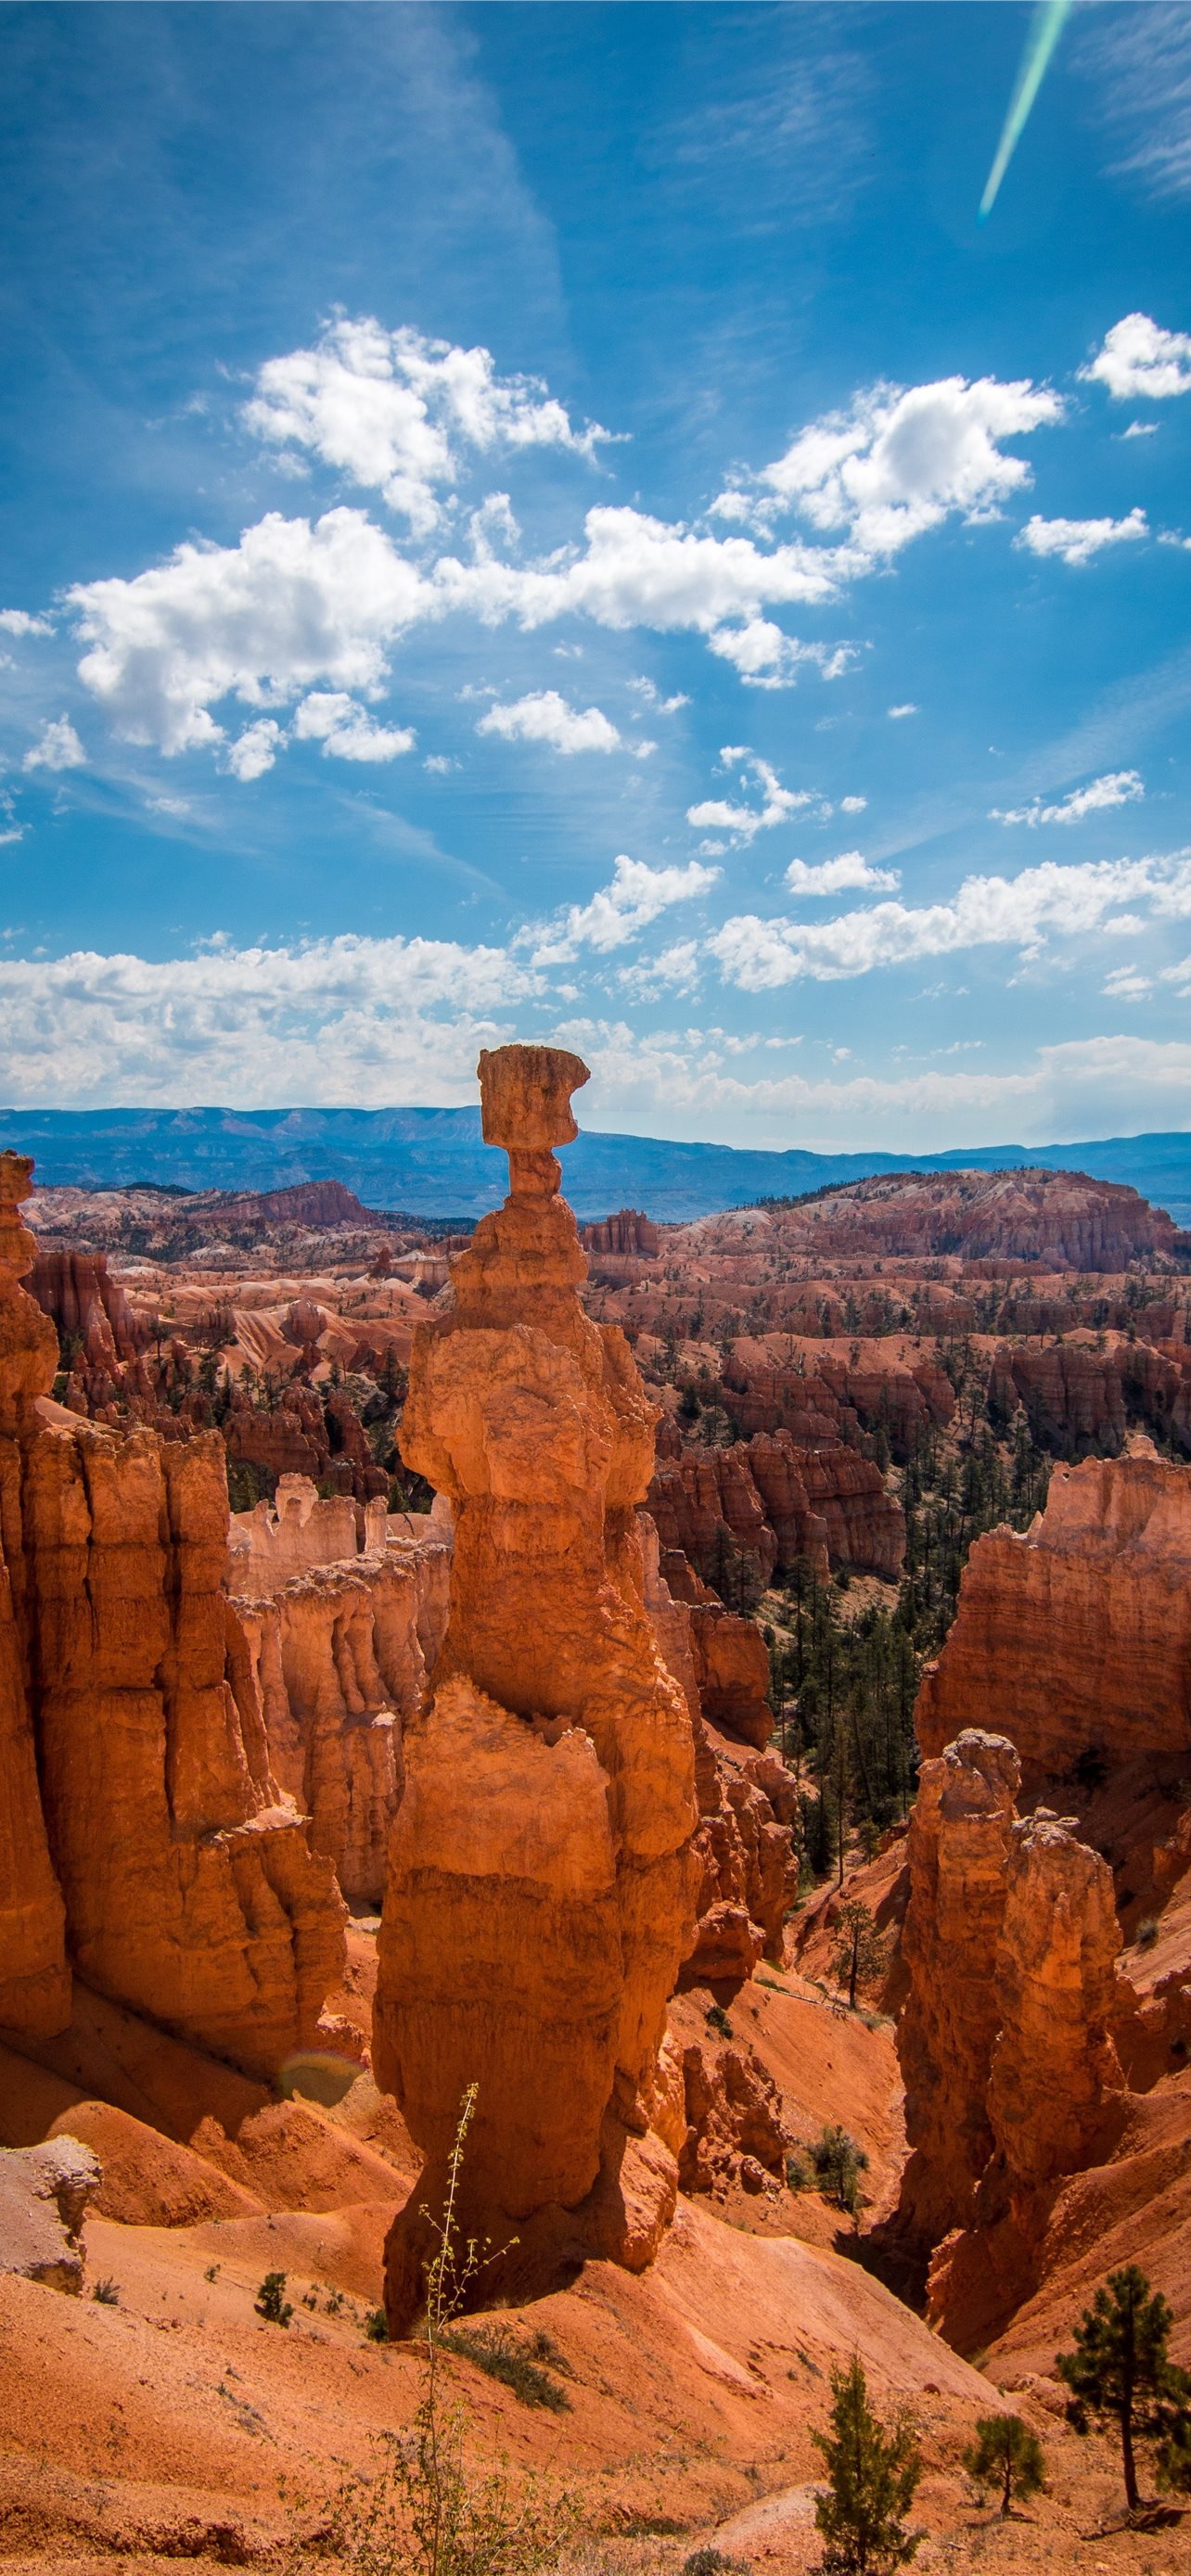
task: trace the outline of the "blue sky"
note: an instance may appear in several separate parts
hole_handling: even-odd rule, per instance
[[[468,1101],[478,1044],[557,1036],[593,1065],[586,1124],[752,1144],[904,1149],[1191,1125],[1191,10],[1160,1],[1074,8],[989,222],[975,216],[1032,18],[1014,5],[796,6],[220,6],[0,7],[0,444],[0,1096],[33,1104]]]

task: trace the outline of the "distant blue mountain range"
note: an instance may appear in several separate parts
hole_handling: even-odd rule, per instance
[[[475,1218],[500,1201],[506,1187],[504,1155],[482,1143],[478,1108],[290,1109],[247,1111],[200,1107],[191,1109],[0,1110],[0,1146],[34,1155],[40,1184],[100,1187],[148,1183],[192,1190],[265,1190],[317,1179],[339,1179],[371,1207],[423,1216]],[[793,1195],[882,1172],[1043,1166],[1131,1184],[1183,1225],[1191,1223],[1191,1134],[1162,1133],[1030,1148],[1010,1144],[921,1156],[764,1151],[586,1131],[563,1154],[566,1193],[581,1218],[600,1218],[623,1206],[636,1206],[659,1221],[682,1221],[770,1196]]]

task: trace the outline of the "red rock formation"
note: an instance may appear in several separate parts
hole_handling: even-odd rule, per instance
[[[777,2086],[747,2041],[717,2043],[709,2039],[688,2041],[680,2048],[686,2131],[679,2156],[679,2176],[684,2192],[713,2192],[743,2177],[746,2187],[761,2188],[765,2174],[783,2177],[786,2142],[781,2101]]]
[[[1174,1251],[1178,1234],[1166,1212],[1153,1208],[1130,1187],[1046,1168],[986,1173],[886,1174],[825,1195],[821,1200],[780,1214],[781,1233],[786,1243],[812,1244],[821,1252],[934,1256],[959,1253],[969,1260],[990,1256],[1100,1273],[1119,1271],[1143,1254]]]
[[[641,1258],[655,1258],[659,1248],[658,1228],[644,1214],[636,1210],[624,1209],[600,1222],[590,1223],[580,1229],[580,1239],[585,1250],[592,1255],[608,1254]]]
[[[1191,1746],[1191,1470],[1143,1456],[1055,1469],[1045,1510],[1023,1537],[1001,1528],[981,1538],[971,1551],[961,1585],[958,1612],[940,1657],[925,1673],[914,1716],[920,1747],[930,1757],[974,1720],[1010,1737],[1021,1757],[1026,1786],[1069,1774],[1088,1752],[1118,1763],[1141,1754],[1181,1754]]]
[[[988,1388],[989,1407],[1005,1419],[1022,1403],[1035,1441],[1051,1451],[1070,1445],[1116,1452],[1123,1446],[1126,1416],[1120,1369],[1115,1349],[1097,1350],[1092,1341],[1001,1344],[994,1353]]]
[[[930,2319],[959,2349],[974,2349],[1000,2327],[1037,2285],[1038,2259],[1056,2183],[1092,2163],[1115,2141],[1126,2090],[1112,2035],[1118,2004],[1115,1963],[1120,1943],[1110,1872],[1101,1857],[1073,1838],[1068,1824],[1041,1810],[1015,1827],[1006,1873],[1004,1910],[993,1972],[1001,2024],[992,2055],[985,2102],[993,2152],[972,2203],[968,2227],[941,2243],[931,2268],[928,2301]]]
[[[575,1293],[586,1268],[551,1147],[576,1133],[567,1096],[587,1075],[577,1058],[519,1046],[479,1059],[485,1138],[509,1150],[511,1194],[452,1265],[453,1304],[416,1333],[401,1454],[453,1503],[456,1527],[448,1625],[429,1710],[406,1730],[406,1781],[390,1847],[374,2028],[377,2079],[395,2092],[427,2166],[389,2238],[385,2294],[392,2328],[402,2332],[419,2305],[428,2231],[420,2207],[437,2199],[464,2088],[479,2085],[463,2183],[463,2227],[517,2248],[501,2268],[527,2280],[549,2278],[564,2250],[599,2249],[636,2268],[651,2257],[675,2200],[676,2172],[670,2151],[644,2131],[666,2000],[693,1931],[695,1801],[691,1725],[683,1694],[659,1658],[637,1583],[633,1515],[653,1468],[653,1417],[620,1332],[590,1324]]]
[[[763,1750],[773,1733],[773,1713],[769,1698],[769,1661],[763,1638],[752,1622],[725,1611],[718,1602],[696,1604],[690,1611],[690,1634],[700,1706],[711,1722]]]
[[[313,2039],[324,1996],[340,1974],[343,1914],[328,1862],[310,1857],[303,1819],[280,1800],[255,1706],[237,1698],[227,1676],[230,1613],[222,1589],[228,1519],[221,1443],[215,1435],[171,1446],[145,1430],[119,1436],[82,1424],[75,1431],[45,1431],[24,1461],[26,1600],[42,1790],[51,1851],[65,1896],[72,1956],[85,1981],[254,2072],[270,2074],[294,2048]]]
[[[448,1551],[440,1538],[307,1570],[278,1586],[270,1600],[236,1599],[249,1669],[247,1685],[259,1702],[272,1771],[281,1787],[310,1818],[311,1848],[330,1857],[343,1895],[352,1903],[379,1906],[383,1894],[388,1839],[403,1782],[402,1727],[423,1704],[427,1663],[437,1652],[445,1622]]]
[[[21,1503],[21,1437],[33,1429],[35,1402],[51,1386],[58,1356],[52,1324],[20,1285],[35,1256],[35,1240],[20,1223],[19,1207],[30,1192],[32,1162],[9,1153],[0,1155],[0,2026],[29,2036],[54,2034],[70,2020],[71,1980],[65,1957],[63,1901],[50,1859],[40,1801],[27,1661],[17,1616],[25,1581]]]
[[[120,1363],[133,1359],[149,1340],[148,1325],[133,1313],[122,1285],[108,1276],[107,1256],[63,1249],[39,1251],[30,1276],[29,1291],[56,1326],[60,1339],[73,1338],[81,1345],[80,1357],[84,1368],[116,1370]]]
[[[900,1579],[905,1555],[905,1518],[900,1504],[887,1492],[877,1464],[843,1447],[824,1451],[799,1453],[799,1465],[811,1507],[825,1525],[831,1563],[878,1574],[890,1582]]]
[[[911,2154],[902,2182],[900,2210],[915,2238],[929,2246],[968,2219],[977,2185],[994,2149],[986,2098],[993,2053],[1004,2011],[996,1967],[1021,1764],[1007,1738],[968,1728],[942,1754],[923,1763],[908,1841],[910,1896],[901,1936],[901,1962],[909,1993],[898,2024],[897,2046],[906,2092],[906,2131]]]

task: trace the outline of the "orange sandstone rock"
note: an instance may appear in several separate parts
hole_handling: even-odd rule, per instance
[[[1018,1757],[1007,1738],[968,1728],[939,1757],[924,1762],[908,1837],[910,1896],[901,1936],[901,1961],[909,1988],[896,2043],[906,2089],[906,2128],[911,2154],[902,2181],[900,2214],[919,2241],[930,2245],[967,2219],[977,2185],[994,2149],[987,2099],[990,2071],[1005,2006],[996,1966],[1020,1773]]]
[[[919,1743],[928,1758],[974,1721],[1007,1735],[1020,1753],[1027,1788],[1071,1771],[1083,1753],[1120,1763],[1140,1754],[1180,1754],[1191,1748],[1191,1470],[1153,1458],[1133,1457],[1054,1470],[1045,1509],[1023,1537],[1001,1528],[976,1541],[963,1574],[958,1612],[940,1656],[925,1674],[914,1714]]]
[[[66,1961],[64,1906],[49,1854],[40,1801],[26,1653],[17,1617],[25,1587],[19,1434],[33,1428],[35,1401],[52,1385],[58,1350],[53,1328],[19,1284],[36,1254],[33,1236],[20,1223],[19,1209],[30,1191],[32,1163],[7,1152],[0,1156],[0,2027],[29,2036],[49,2036],[65,2028],[71,2014],[71,1981]]]
[[[386,2293],[391,2325],[401,2331],[419,2306],[427,2237],[417,2207],[438,2194],[463,2091],[480,2086],[463,2181],[465,2230],[520,2245],[505,2261],[524,2282],[547,2277],[564,2252],[602,2250],[634,2266],[650,2258],[673,2206],[677,2175],[670,2149],[647,2134],[647,2104],[668,1994],[694,1931],[694,1754],[689,1708],[658,1652],[635,1572],[635,1511],[652,1474],[654,1418],[621,1332],[590,1323],[576,1293],[587,1268],[551,1148],[576,1133],[568,1097],[587,1074],[578,1060],[548,1049],[511,1047],[480,1056],[484,1135],[510,1152],[511,1195],[452,1263],[452,1304],[416,1332],[401,1439],[403,1457],[449,1499],[456,1519],[449,1618],[429,1709],[405,1730],[405,1785],[390,1848],[374,2026],[377,2080],[394,2092],[427,2165],[389,2240]]]

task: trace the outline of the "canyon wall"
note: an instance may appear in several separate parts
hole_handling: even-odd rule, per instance
[[[1148,1456],[1055,1468],[1044,1511],[1023,1536],[1001,1528],[977,1540],[964,1571],[957,1614],[940,1657],[924,1676],[914,1716],[921,1750],[929,1758],[973,1722],[1010,1737],[1020,1754],[1026,1784],[1071,1774],[1080,1760],[1120,1763],[1139,1755],[1176,1755],[1191,1749],[1191,1490],[1187,1469]]]
[[[647,1498],[665,1549],[682,1549],[704,1582],[722,1592],[730,1607],[738,1551],[750,1559],[764,1585],[805,1558],[825,1580],[830,1566],[844,1565],[897,1580],[905,1557],[905,1520],[900,1504],[887,1492],[879,1466],[856,1450],[837,1442],[819,1449],[800,1447],[787,1430],[760,1433],[727,1449],[685,1449],[669,1424]]]
[[[70,2017],[68,1957],[84,1982],[257,2074],[272,2074],[292,2049],[313,2040],[323,1999],[341,1971],[343,1910],[328,1861],[309,1851],[304,1819],[273,1779],[258,1704],[246,1688],[234,1617],[222,1589],[229,1520],[222,1445],[215,1436],[168,1444],[146,1429],[119,1435],[88,1424],[42,1423],[36,1404],[53,1378],[52,1329],[17,1284],[14,1261],[27,1262],[30,1239],[9,1223],[0,1282],[0,1471],[7,1580],[0,1644],[0,1718],[11,1739],[1,1767],[18,1898],[0,1917],[18,1972],[7,1977],[0,2023],[17,2030],[60,2030]],[[3,1157],[0,1179],[11,1215],[28,1188],[28,1166]]]
[[[419,2309],[431,2232],[422,2206],[440,2206],[450,2146],[468,2086],[479,2088],[462,2179],[461,2227],[510,2249],[499,2271],[521,2283],[548,2278],[574,2253],[601,2251],[635,2267],[651,2257],[675,2204],[676,2159],[648,2122],[666,2003],[694,1935],[696,1805],[692,1721],[682,1690],[662,1661],[646,1610],[635,1512],[652,1475],[654,1418],[621,1332],[588,1321],[576,1295],[586,1267],[552,1147],[576,1133],[568,1096],[588,1075],[577,1059],[544,1048],[512,1047],[480,1057],[484,1136],[509,1151],[511,1192],[452,1265],[452,1303],[416,1333],[400,1446],[405,1460],[451,1501],[455,1522],[449,1617],[429,1707],[405,1729],[405,1783],[391,1840],[373,2033],[377,2081],[394,2092],[426,2164],[388,2240],[386,2298],[392,2332],[403,2332]]]

